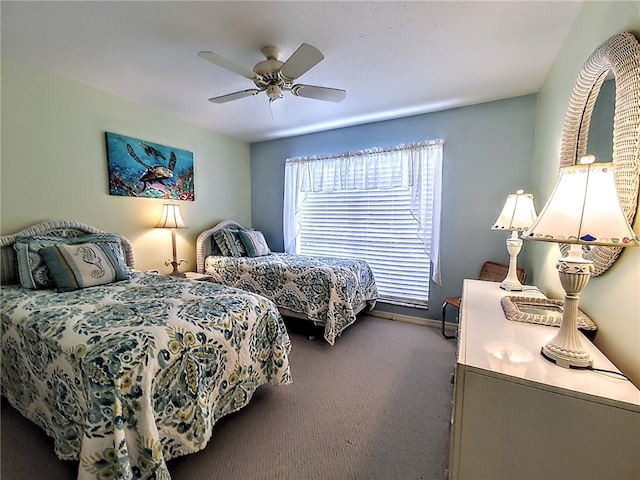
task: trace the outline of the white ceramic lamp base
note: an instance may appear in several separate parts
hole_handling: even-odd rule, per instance
[[[517,257],[521,249],[523,243],[522,239],[518,237],[518,231],[513,231],[511,237],[506,240],[506,244],[510,257],[509,268],[507,276],[500,285],[501,288],[508,291],[522,291],[523,287],[517,276]]]
[[[577,319],[579,295],[589,281],[593,271],[593,262],[583,259],[580,245],[573,244],[568,256],[558,260],[557,267],[561,283],[565,291],[565,297],[562,320],[559,332],[555,337],[542,347],[541,354],[547,359],[564,368],[588,368],[592,366],[592,360],[589,354],[583,347],[577,327]]]

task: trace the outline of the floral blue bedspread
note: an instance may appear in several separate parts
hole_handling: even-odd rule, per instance
[[[270,299],[279,307],[306,315],[314,323],[324,325],[324,337],[332,346],[343,330],[356,321],[356,308],[363,303],[367,303],[369,311],[374,307],[378,296],[378,291],[374,276],[369,266],[365,261],[330,257],[308,256],[280,253],[273,253],[264,256],[248,257],[210,256],[205,259],[205,272],[213,277],[213,281],[257,293]]]
[[[25,416],[43,428],[54,440],[58,458],[79,460],[78,478],[170,479],[165,461],[203,449],[212,435],[212,429],[218,419],[245,406],[259,386],[268,383],[276,385],[291,383],[288,355],[291,344],[280,314],[272,302],[262,297],[222,285],[135,272],[130,280],[63,293],[47,290],[28,291],[18,286],[1,286],[2,363],[1,368],[2,394]]]

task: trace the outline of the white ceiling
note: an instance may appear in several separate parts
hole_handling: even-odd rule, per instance
[[[584,1],[391,1],[251,2],[243,1],[17,2],[1,1],[1,57],[53,71],[61,75],[200,126],[251,142],[446,109],[534,93],[540,88]],[[345,89],[348,97],[338,104],[286,95],[287,117],[272,120],[265,93],[218,105],[208,102],[208,98],[254,87],[252,81],[198,58],[197,52],[208,49],[249,70],[262,59],[261,48],[270,44],[279,47],[285,61],[303,41],[321,50],[326,58],[300,78],[301,83]]]

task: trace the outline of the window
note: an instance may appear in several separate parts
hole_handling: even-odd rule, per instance
[[[441,166],[443,140],[437,140],[383,149],[374,149],[331,156],[287,159],[285,167],[284,239],[286,252],[313,255],[324,255],[366,259],[376,276],[381,300],[389,303],[419,307],[427,305],[430,275],[439,284],[439,211]]]

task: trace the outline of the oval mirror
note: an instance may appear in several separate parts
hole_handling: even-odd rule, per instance
[[[628,221],[632,225],[637,209],[640,175],[640,45],[632,33],[622,33],[613,36],[596,49],[584,65],[575,84],[569,104],[562,135],[560,168],[577,164],[581,158],[588,153],[587,148],[591,119],[595,104],[604,81],[611,72],[615,81],[615,102],[613,122],[613,142],[612,161],[616,164],[615,180],[621,206]],[[592,246],[582,255],[594,263],[594,276],[600,275],[608,270],[620,254],[622,247]],[[560,247],[564,255],[568,251],[569,246],[564,244]],[[605,157],[599,161],[609,161]]]
[[[615,97],[615,79],[611,71],[602,85],[593,109],[589,128],[586,152],[595,156],[597,162],[612,162],[613,144],[613,129]]]

